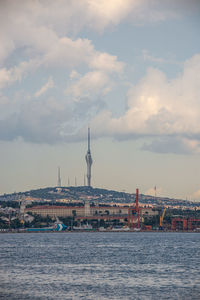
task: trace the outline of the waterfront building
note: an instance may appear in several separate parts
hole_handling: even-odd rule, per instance
[[[56,218],[57,217],[74,217],[84,219],[113,219],[111,218],[127,219],[128,215],[128,210],[129,206],[127,205],[122,206],[122,205],[118,206],[114,205],[114,206],[107,205],[97,206],[91,206],[88,200],[87,202],[86,200],[85,205],[79,206],[68,206],[46,205],[34,206],[32,207],[24,209],[26,213],[30,212],[33,214],[37,214],[43,216],[48,216]],[[142,212],[143,216],[150,216],[157,215],[158,211],[154,210],[151,208],[142,208]]]

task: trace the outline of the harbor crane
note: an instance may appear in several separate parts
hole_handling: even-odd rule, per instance
[[[160,228],[162,231],[163,227],[163,220],[165,215],[166,209],[166,207],[165,207],[162,212],[162,215],[160,217]]]

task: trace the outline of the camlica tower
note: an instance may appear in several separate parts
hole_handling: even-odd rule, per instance
[[[90,149],[90,128],[88,128],[88,149],[85,157],[87,165],[87,184],[90,188],[91,184],[91,171],[92,161],[93,163]]]

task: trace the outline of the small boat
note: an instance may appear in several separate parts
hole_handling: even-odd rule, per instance
[[[112,231],[128,231],[131,229],[129,227],[125,226],[121,227],[123,226],[116,226],[112,228]]]
[[[58,231],[62,231],[66,229],[68,227],[62,223],[60,223],[56,222],[53,226],[49,227],[37,228],[27,228],[26,231],[29,232],[47,232]]]
[[[73,226],[73,230],[92,230],[93,229],[92,225],[88,224],[84,224],[84,225],[77,226]]]

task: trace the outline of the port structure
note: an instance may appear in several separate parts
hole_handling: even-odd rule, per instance
[[[178,218],[173,218],[172,221],[172,227],[171,229],[173,230],[180,229],[180,224],[182,223],[181,227],[183,228],[181,229],[185,231],[190,230],[190,231],[197,228],[198,225],[200,228],[200,219],[190,218],[186,219],[184,218],[180,218],[176,217]]]
[[[166,210],[166,207],[165,207],[162,212],[162,215],[160,217],[160,228],[162,231],[163,227],[163,222]]]
[[[87,184],[89,188],[91,185],[91,167],[93,162],[92,159],[90,148],[90,129],[88,126],[88,149],[85,157],[87,165]]]
[[[137,227],[139,229],[141,228],[142,230],[142,208],[139,207],[139,190],[137,187],[136,192],[136,197],[135,206],[133,206],[129,207],[128,212],[128,226],[131,230],[131,228],[136,228],[133,224],[134,223],[133,220],[135,215],[137,218]]]

